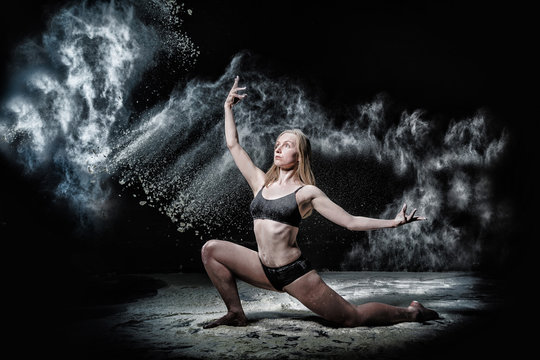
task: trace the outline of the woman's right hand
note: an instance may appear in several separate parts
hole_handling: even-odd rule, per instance
[[[230,91],[227,97],[224,105],[226,108],[230,108],[241,100],[247,96],[247,94],[238,94],[237,91],[244,90],[247,88],[243,87],[238,87],[239,77],[237,76],[236,75],[235,80],[233,86]]]

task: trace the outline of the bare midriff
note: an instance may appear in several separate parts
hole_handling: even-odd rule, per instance
[[[294,261],[300,256],[301,252],[297,244],[296,240],[299,229],[300,228],[268,219],[254,219],[254,231],[258,247],[259,256],[264,265],[271,267],[278,267],[286,265]]]

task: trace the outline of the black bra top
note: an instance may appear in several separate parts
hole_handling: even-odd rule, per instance
[[[296,192],[304,186],[302,186],[295,190],[294,192],[276,199],[265,199],[262,195],[263,186],[251,203],[250,205],[250,209],[253,219],[268,219],[298,227],[301,221],[301,217],[296,200]]]

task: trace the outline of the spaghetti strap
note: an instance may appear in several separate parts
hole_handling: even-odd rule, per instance
[[[296,194],[297,192],[297,191],[301,190],[300,189],[304,187],[304,185],[301,186],[293,192]]]

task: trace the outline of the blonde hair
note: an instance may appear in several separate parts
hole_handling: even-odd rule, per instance
[[[305,134],[299,129],[290,129],[282,132],[278,137],[278,140],[284,133],[290,133],[295,135],[297,140],[298,163],[296,167],[295,174],[301,182],[307,185],[315,185],[315,178],[311,168],[311,145],[309,140]],[[268,186],[277,180],[279,176],[280,168],[273,163],[270,168],[266,173],[264,187]],[[313,211],[310,210],[303,218],[310,216]]]

